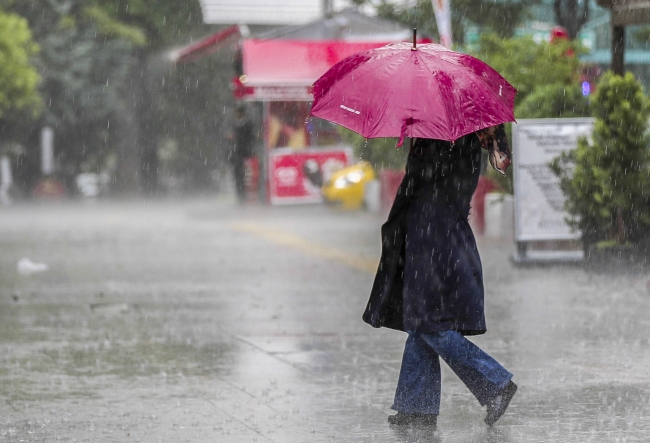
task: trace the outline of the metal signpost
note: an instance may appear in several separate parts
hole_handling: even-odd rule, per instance
[[[43,127],[41,133],[41,171],[44,176],[49,176],[53,174],[54,170],[54,148],[53,144],[54,138],[54,133],[52,127]]]
[[[519,120],[513,127],[513,151],[515,218],[515,239],[517,243],[517,252],[513,260],[518,263],[555,262],[578,261],[582,260],[582,251],[533,251],[528,248],[529,242],[547,242],[580,239],[580,234],[572,231],[565,221],[568,215],[564,210],[564,197],[559,187],[558,180],[550,169],[549,164],[552,160],[563,152],[577,148],[578,138],[591,136],[595,119],[591,118],[574,118],[572,119],[539,119]]]

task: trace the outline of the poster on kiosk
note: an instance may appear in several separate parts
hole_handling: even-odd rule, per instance
[[[309,102],[268,102],[266,113],[266,144],[268,151],[268,186],[270,203],[275,204],[319,203],[324,201],[321,189],[323,184],[327,182],[333,173],[349,165],[352,159],[352,147],[337,145],[326,145],[312,146],[310,130],[312,124],[309,120]],[[319,134],[320,140],[327,142],[327,134]],[[333,133],[332,140],[337,139]]]

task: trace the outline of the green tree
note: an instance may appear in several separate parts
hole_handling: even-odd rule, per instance
[[[38,133],[45,123],[54,127],[56,152],[67,176],[71,177],[82,170],[102,170],[109,164],[115,165],[113,188],[119,192],[137,191],[141,188],[153,192],[157,189],[158,150],[163,142],[167,147],[170,140],[179,147],[178,161],[185,160],[186,166],[181,167],[190,178],[205,177],[207,168],[214,167],[216,160],[213,153],[219,141],[220,126],[214,123],[217,115],[223,121],[225,94],[232,102],[225,74],[231,66],[221,63],[215,70],[200,61],[190,68],[176,68],[165,54],[167,48],[184,44],[193,36],[208,33],[211,29],[203,25],[198,1],[144,0],[125,1],[103,0],[35,0],[31,2],[0,0],[0,4],[27,18],[37,40],[43,49],[35,61],[44,80],[41,86],[46,105],[42,119],[18,118],[3,127],[31,146],[27,153],[37,157]],[[22,163],[38,165],[38,157]],[[208,119],[214,130],[211,134],[205,127]],[[32,167],[30,175],[38,175],[38,169]],[[198,98],[203,108],[192,101]]]
[[[130,56],[132,44],[124,39],[111,38],[103,34],[97,22],[85,7],[86,2],[69,0],[36,0],[29,2],[4,0],[5,7],[22,16],[28,21],[34,37],[41,50],[33,57],[33,62],[41,77],[39,88],[44,104],[42,114],[37,118],[28,115],[14,114],[4,119],[2,126],[3,137],[20,142],[26,149],[17,176],[28,192],[39,175],[39,136],[41,128],[46,125],[53,127],[55,134],[55,150],[59,167],[58,173],[72,189],[72,180],[76,174],[84,170],[97,171],[103,165],[110,153],[110,121],[124,109],[121,97],[121,87],[125,82],[134,60]]]
[[[465,29],[468,24],[476,26],[482,32],[493,33],[502,37],[510,37],[514,35],[515,29],[525,21],[530,15],[530,6],[536,4],[539,0],[451,0],[452,30],[454,41],[463,45],[465,34]],[[437,36],[437,26],[431,0],[419,0],[402,5],[385,0],[378,1],[368,1],[364,3],[372,3],[377,9],[379,16],[396,21],[412,27],[417,27],[421,35]]]
[[[579,80],[580,70],[580,62],[578,56],[584,52],[584,48],[577,42],[558,41],[553,43],[545,42],[535,42],[532,37],[528,36],[503,39],[493,34],[481,35],[478,47],[472,55],[484,61],[496,70],[517,89],[517,101],[522,102],[534,91],[539,88],[554,84],[567,86],[576,85]]]
[[[593,103],[593,108],[596,119],[592,143],[585,139],[580,140],[577,148],[558,157],[552,164],[553,171],[560,178],[560,186],[566,197],[566,207],[571,217],[569,222],[572,227],[581,231],[583,240],[587,248],[599,243],[639,245],[650,240],[650,153],[648,146],[647,126],[650,115],[650,105],[639,82],[629,72],[623,77],[608,72],[601,78]]]
[[[157,193],[159,163],[158,150],[162,137],[160,124],[163,119],[156,103],[161,91],[163,79],[168,75],[166,67],[161,61],[161,51],[175,44],[184,43],[192,33],[203,28],[201,10],[198,0],[182,2],[171,0],[94,0],[94,13],[97,21],[103,24],[105,31],[124,38],[129,38],[136,46],[133,52],[135,63],[131,71],[131,81],[124,85],[123,97],[129,97],[134,106],[117,116],[116,129],[121,135],[118,148],[123,159],[119,181],[123,191],[135,191],[140,188],[149,193]]]
[[[455,14],[477,27],[484,33],[492,33],[500,36],[506,38],[514,36],[515,30],[531,17],[530,8],[539,3],[540,0],[452,0],[452,7],[455,12]]]
[[[197,0],[182,2],[171,0],[92,0],[92,12],[98,21],[104,24],[105,32],[111,32],[115,36],[130,38],[148,51],[156,51],[187,37],[187,33],[202,26],[202,18],[200,4]]]
[[[41,103],[37,88],[39,77],[30,60],[38,51],[38,46],[33,40],[27,21],[18,15],[3,12],[0,8],[0,119],[6,112],[25,110],[33,112],[39,110]]]

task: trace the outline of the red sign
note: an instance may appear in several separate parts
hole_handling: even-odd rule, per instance
[[[352,157],[352,149],[347,147],[339,148],[321,148],[303,149],[298,151],[288,148],[275,149],[269,152],[269,193],[271,203],[276,204],[309,203],[318,203],[323,201],[321,187],[331,176],[334,172],[350,164]]]

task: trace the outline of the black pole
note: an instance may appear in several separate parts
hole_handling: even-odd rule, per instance
[[[416,43],[417,28],[413,28],[413,45],[412,50],[417,50]],[[410,141],[410,148],[412,151],[413,147],[413,137],[411,134]]]
[[[614,73],[623,77],[624,73],[625,40],[625,26],[619,25],[612,25],[612,63],[611,68]]]

